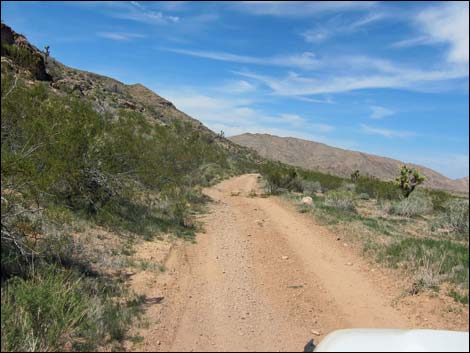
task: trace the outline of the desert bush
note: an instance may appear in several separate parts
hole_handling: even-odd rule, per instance
[[[200,167],[201,177],[201,183],[206,186],[208,186],[215,182],[219,181],[224,174],[225,173],[223,169],[219,164],[214,163],[211,163],[203,165]]]
[[[363,200],[369,200],[370,198],[370,196],[366,193],[360,193],[357,197],[358,199]]]
[[[452,232],[464,235],[468,238],[469,232],[469,199],[454,199],[448,201],[443,205],[444,211],[440,212],[433,225],[432,226],[433,229],[441,229],[443,228],[451,232]]]
[[[33,75],[36,75],[37,67],[41,60],[39,56],[33,54],[31,51],[26,48],[20,47],[16,45],[10,45],[2,42],[2,56],[5,55],[10,57],[14,62],[23,67],[31,71]]]
[[[282,190],[299,192],[303,192],[303,186],[301,177],[299,176],[296,168],[290,167],[281,163],[277,162],[265,162],[260,168],[261,173],[263,174],[266,180],[267,191],[272,194],[281,193]]]
[[[302,180],[302,188],[304,193],[309,195],[312,194],[319,192],[323,191],[322,190],[320,182],[316,181],[304,180]]]
[[[445,191],[439,190],[427,189],[426,191],[427,193],[431,198],[433,205],[434,210],[439,211],[443,211],[445,208],[445,204],[450,200],[454,198],[451,194]]]
[[[402,216],[411,217],[419,215],[423,215],[432,212],[433,208],[431,198],[424,192],[413,192],[409,197],[397,202],[393,203],[388,213]]]
[[[241,157],[236,158],[218,145],[208,142],[208,134],[194,129],[190,124],[178,123],[161,126],[150,122],[139,112],[117,111],[112,114],[97,114],[88,101],[67,95],[61,96],[51,93],[46,85],[38,84],[29,85],[4,73],[2,64],[1,184],[2,188],[1,258],[2,292],[2,350],[60,350],[65,342],[71,342],[81,349],[91,349],[107,337],[118,340],[122,339],[138,304],[129,306],[115,303],[120,294],[103,286],[104,276],[90,270],[90,258],[67,233],[77,219],[111,228],[123,235],[134,233],[149,238],[162,231],[168,231],[189,239],[195,234],[191,216],[205,200],[198,187],[229,174],[235,174],[242,168],[253,168],[253,163]],[[85,314],[80,314],[81,308],[85,308]],[[295,184],[289,177],[288,183]]]
[[[354,192],[355,192],[356,188],[356,185],[352,183],[346,183],[344,184],[343,184],[342,188],[347,191]]]
[[[89,299],[81,290],[79,280],[72,279],[70,273],[64,272],[52,268],[35,275],[31,280],[26,280],[16,277],[10,280],[2,291],[2,351],[51,351],[60,350],[63,344],[79,334],[82,327],[85,323],[89,309]]]
[[[468,244],[461,244],[445,240],[439,240],[427,238],[405,238],[389,245],[384,249],[380,250],[379,259],[385,262],[390,266],[395,267],[399,264],[419,275],[421,270],[421,279],[431,286],[435,285],[443,281],[447,281],[468,288],[469,272],[469,261]]]
[[[303,179],[307,181],[319,182],[322,188],[322,191],[334,190],[340,188],[346,181],[346,179],[332,174],[324,173],[318,171],[306,170],[298,168],[298,175]]]
[[[335,208],[343,211],[354,212],[356,211],[354,201],[354,193],[347,191],[330,191],[326,193],[325,198],[324,205]]]
[[[383,181],[378,179],[374,177],[366,176],[360,176],[356,181],[356,192],[360,194],[361,193],[367,193],[370,197],[374,197],[378,200],[397,200],[401,197],[401,193],[399,188],[392,182]]]
[[[142,312],[139,306],[144,298],[132,296],[122,303],[116,302],[114,298],[128,295],[120,287],[113,283],[106,283],[91,277],[81,277],[73,270],[65,270],[58,266],[39,264],[35,271],[24,278],[14,277],[2,284],[1,295],[2,308],[1,315],[1,341],[2,351],[61,351],[66,343],[71,345],[72,350],[91,351],[108,342],[121,341],[133,319]]]
[[[303,189],[302,180],[299,176],[295,175],[290,175],[286,176],[284,181],[283,182],[286,188],[290,191],[299,192],[303,192]]]

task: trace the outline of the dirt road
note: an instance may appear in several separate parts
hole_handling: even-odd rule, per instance
[[[372,272],[367,262],[353,253],[326,230],[315,224],[311,216],[300,214],[277,198],[248,197],[251,190],[257,190],[257,175],[249,174],[227,180],[205,191],[215,202],[211,204],[209,213],[200,219],[204,224],[205,233],[198,234],[197,243],[184,245],[174,251],[168,260],[166,273],[153,280],[151,288],[165,296],[164,303],[148,308],[149,323],[139,332],[145,339],[132,348],[137,350],[184,351],[302,351],[305,344],[313,337],[317,343],[325,335],[335,329],[356,327],[419,328],[422,317],[411,315],[409,311],[391,304],[397,293],[383,286],[387,279],[378,272]],[[431,318],[428,322],[427,327],[432,327]]]

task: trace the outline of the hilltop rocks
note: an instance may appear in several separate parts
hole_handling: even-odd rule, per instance
[[[1,56],[9,56],[13,57],[17,56],[21,60],[16,60],[23,69],[29,70],[35,79],[43,81],[51,81],[52,79],[50,75],[46,71],[46,67],[43,53],[38,49],[29,43],[24,36],[15,32],[8,26],[1,22]]]
[[[301,201],[302,204],[305,205],[309,206],[313,206],[313,199],[311,197],[307,196],[305,197],[303,197]]]

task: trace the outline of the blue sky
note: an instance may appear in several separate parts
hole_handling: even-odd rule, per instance
[[[467,176],[469,160],[469,6],[467,2],[212,2],[20,2],[2,1],[2,19],[40,48],[50,44],[52,55],[66,65],[110,76],[127,83],[141,83],[173,102],[180,109],[198,119],[215,131],[223,130],[227,136],[247,132],[255,132],[297,137],[326,143],[334,146],[382,155],[428,166],[452,178]]]

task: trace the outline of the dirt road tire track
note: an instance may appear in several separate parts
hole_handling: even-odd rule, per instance
[[[257,175],[249,174],[227,180],[205,191],[214,201],[208,213],[200,218],[204,225],[205,232],[197,235],[197,243],[180,246],[173,252],[167,264],[169,271],[158,279],[157,286],[165,286],[165,303],[149,309],[146,316],[150,318],[149,327],[142,333],[144,341],[132,349],[170,351],[301,351],[309,339],[314,338],[316,342],[334,329],[358,327],[419,328],[421,323],[409,311],[391,304],[397,293],[386,289],[381,282],[387,280],[378,273],[372,274],[368,263],[347,249],[326,230],[315,223],[312,217],[300,214],[277,198],[249,197],[250,191],[258,189]],[[427,328],[434,324],[427,319]],[[436,326],[442,328],[442,323],[434,322]]]

